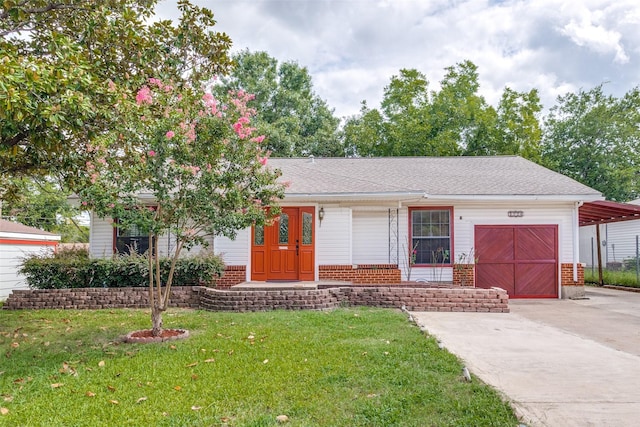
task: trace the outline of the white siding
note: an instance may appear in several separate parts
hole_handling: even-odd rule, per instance
[[[250,271],[249,265],[250,251],[250,243],[251,229],[247,228],[238,232],[236,238],[233,240],[223,236],[215,238],[214,247],[214,252],[217,254],[222,256],[226,265],[243,265],[247,266],[247,271]]]
[[[27,245],[17,244],[0,244],[0,301],[7,298],[13,289],[28,289],[25,277],[17,272],[24,258],[30,255],[37,254],[45,254],[50,253],[54,248],[50,245],[41,245],[31,244]]]
[[[597,265],[597,249],[596,230],[595,226],[584,226],[579,229],[580,237],[580,262],[585,264],[588,266]],[[604,249],[602,249],[603,259],[603,263],[605,255]],[[604,226],[601,226],[601,233],[604,231]],[[601,239],[605,235],[602,233]]]
[[[356,211],[353,212],[352,222],[353,234],[353,264],[384,264],[389,263],[389,215],[388,210],[382,211]]]
[[[323,205],[325,213],[323,222],[317,224],[316,233],[317,237],[316,242],[316,253],[317,265],[331,265],[335,264],[346,265],[353,264],[352,257],[352,213],[350,208],[334,207]]]
[[[90,256],[96,258],[105,258],[113,256],[113,228],[111,219],[103,219],[99,218],[92,213],[91,215],[90,236]]]
[[[612,262],[624,262],[624,259],[635,258],[636,254],[636,236],[640,236],[640,220],[629,220],[631,221],[618,222],[600,225],[600,232],[603,267]],[[597,265],[597,258],[596,235],[595,226],[580,227],[580,235],[581,261],[590,266],[592,265],[592,261],[591,250],[593,237],[593,253],[594,265]]]
[[[474,226],[479,225],[558,225],[559,263],[566,263],[573,262],[574,223],[573,215],[575,207],[571,203],[523,204],[483,204],[459,203],[454,208],[454,261],[460,253],[468,253],[474,246]],[[523,218],[508,218],[508,211],[523,211]]]

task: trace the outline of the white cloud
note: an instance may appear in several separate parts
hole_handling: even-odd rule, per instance
[[[469,58],[479,67],[481,94],[492,104],[497,103],[505,85],[523,92],[536,87],[546,108],[554,103],[557,96],[578,88],[590,88],[605,81],[611,81],[607,88],[620,95],[634,87],[640,74],[640,33],[636,30],[640,19],[640,2],[636,0],[503,0],[221,0],[215,1],[193,0],[198,4],[212,9],[218,22],[216,29],[227,33],[233,41],[235,51],[246,48],[254,51],[263,50],[281,61],[293,60],[309,69],[316,92],[341,116],[357,114],[364,99],[371,108],[377,106],[391,77],[402,68],[416,68],[428,77],[431,88],[437,88],[446,68]],[[176,14],[175,0],[160,3],[159,9],[170,16]]]

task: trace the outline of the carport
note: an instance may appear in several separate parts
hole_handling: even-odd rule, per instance
[[[608,201],[596,201],[584,203],[579,209],[579,226],[583,226],[596,225],[596,239],[600,243],[600,224],[604,224],[618,222],[640,219],[640,206],[631,204]],[[597,246],[598,272],[598,277],[599,285],[603,286],[602,258],[601,247],[599,243]]]

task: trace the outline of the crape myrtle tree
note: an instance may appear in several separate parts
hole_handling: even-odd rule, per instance
[[[108,86],[118,100],[111,107],[119,118],[113,129],[87,144],[86,151],[92,155],[79,174],[81,204],[101,217],[117,218],[118,226],[124,228],[135,226],[149,234],[149,293],[153,336],[162,334],[162,313],[167,309],[176,261],[183,250],[208,243],[205,237],[216,234],[233,237],[237,230],[256,224],[262,225],[279,213],[278,200],[283,197],[284,187],[276,182],[279,172],[266,166],[268,153],[263,147],[264,136],[257,136],[250,122],[256,111],[246,106],[253,97],[241,91],[229,93],[224,101],[214,98],[211,93],[185,88],[178,90],[170,83],[153,78],[135,94],[128,94],[111,81]],[[170,233],[176,244],[170,255],[171,265],[165,284],[159,273],[159,245],[154,244],[158,237]]]

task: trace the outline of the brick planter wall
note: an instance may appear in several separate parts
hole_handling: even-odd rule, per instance
[[[502,289],[403,287],[380,286],[376,287],[361,286],[308,290],[224,290],[194,286],[195,287],[172,287],[171,306],[197,308],[215,311],[262,311],[276,309],[330,309],[344,304],[394,308],[404,307],[413,311],[508,312],[508,294]],[[147,288],[83,288],[79,289],[47,290],[20,290],[12,292],[2,309],[39,309],[43,308],[64,309],[137,308],[147,308]]]
[[[377,264],[373,265],[364,264],[354,266],[350,265],[319,265],[319,280],[350,282],[356,284],[400,284],[401,280],[401,272],[396,264]]]
[[[2,309],[99,309],[122,308],[148,308],[148,287],[127,287],[125,288],[87,288],[65,289],[21,290],[14,290],[5,303]],[[197,291],[200,287],[194,286],[173,286],[170,301],[171,307],[199,308],[199,295]]]
[[[221,278],[217,279],[216,284],[216,288],[229,288],[232,286],[242,283],[246,281],[246,266],[242,265],[230,265],[225,267],[225,270]]]

